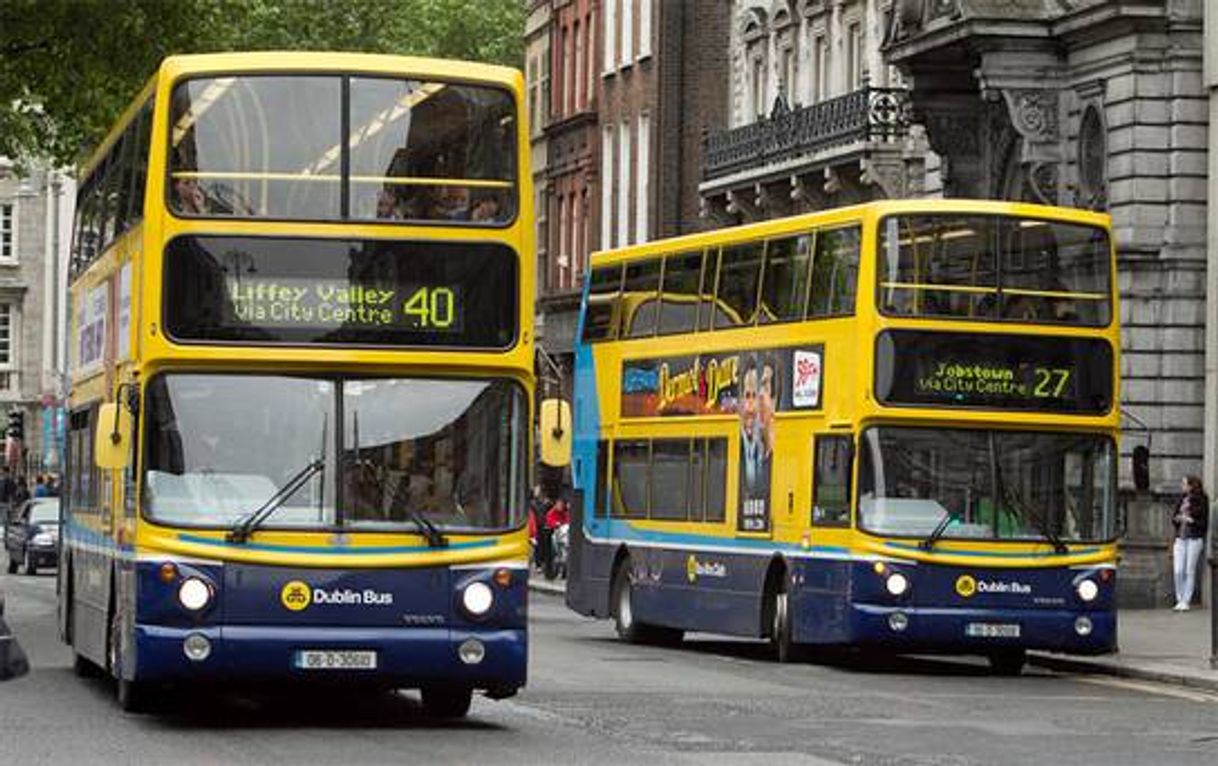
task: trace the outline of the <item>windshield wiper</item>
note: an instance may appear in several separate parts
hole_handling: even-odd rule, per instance
[[[325,464],[324,458],[320,457],[310,462],[293,476],[261,506],[250,514],[238,521],[225,537],[228,542],[243,543],[247,541],[252,531],[260,525],[302,487],[318,472],[324,470]]]
[[[431,520],[418,508],[410,507],[405,509],[406,516],[415,524],[418,530],[426,539],[430,548],[443,548],[448,546],[448,540],[440,531],[435,523]],[[393,496],[390,503],[390,514],[398,509],[405,506],[405,495],[404,488],[407,483],[405,477],[399,477],[393,492]]]
[[[429,546],[433,548],[443,548],[448,546],[448,540],[439,530],[435,523],[426,517],[423,512],[417,509],[411,508],[406,511],[408,518],[414,522],[427,541]]]
[[[1035,526],[1037,531],[1051,544],[1055,552],[1059,554],[1065,554],[1069,552],[1068,546],[1063,542],[1061,538],[1052,531],[1047,521],[1042,515],[1031,512],[1030,508],[1025,504],[1019,496],[1012,491],[1004,487],[1004,498],[1019,511],[1022,517],[1026,518]]]
[[[922,541],[918,546],[923,550],[930,551],[943,535],[953,519],[953,517],[950,511],[945,510],[943,517],[929,536]]]

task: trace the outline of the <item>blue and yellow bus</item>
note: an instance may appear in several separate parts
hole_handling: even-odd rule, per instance
[[[573,460],[580,519],[573,526],[568,604],[579,613],[614,619],[619,636],[630,641],[676,641],[688,630],[768,638],[781,661],[815,645],[873,646],[896,651],[975,653],[989,657],[997,672],[1019,673],[1029,648],[1099,654],[1114,649],[1119,338],[1110,219],[1084,211],[999,202],[918,200],[879,202],[595,253],[585,290],[576,356]]]
[[[80,671],[112,674],[123,708],[154,707],[155,692],[166,685],[298,682],[420,689],[425,709],[439,716],[464,716],[475,690],[495,699],[513,695],[526,681],[527,534],[524,528],[533,378],[532,200],[519,72],[485,65],[374,55],[259,53],[171,57],[163,63],[82,172],[71,274],[72,358],[60,624]]]

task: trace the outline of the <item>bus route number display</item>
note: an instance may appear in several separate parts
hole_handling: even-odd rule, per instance
[[[892,330],[881,333],[876,346],[876,396],[885,405],[988,408],[1012,410],[1103,414],[1111,408],[1113,364],[1111,346],[1101,339],[1006,335],[978,335],[959,333]]]
[[[226,285],[233,313],[238,320],[264,326],[357,327],[372,329],[402,328],[416,331],[461,332],[461,310],[460,291],[457,286],[405,284],[397,287],[376,287],[329,280],[290,278],[267,279],[229,278]]]

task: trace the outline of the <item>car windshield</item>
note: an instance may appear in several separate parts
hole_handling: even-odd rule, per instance
[[[437,525],[480,530],[513,527],[520,522],[524,501],[524,442],[526,409],[520,389],[507,381],[392,379],[352,380],[284,376],[191,374],[161,374],[150,383],[146,395],[144,513],[158,522],[184,526],[227,527],[249,517],[318,460],[318,469],[306,472],[304,483],[270,514],[260,528],[329,528],[345,526],[416,527],[418,511],[427,514]]]
[[[31,506],[29,513],[29,523],[34,524],[58,524],[60,516],[60,507],[58,499],[48,499],[35,502]]]
[[[1111,439],[1099,435],[918,428],[877,427],[866,430],[860,439],[859,526],[875,534],[926,538],[938,530],[937,538],[1088,541],[1107,540],[1114,536],[1116,454]]]

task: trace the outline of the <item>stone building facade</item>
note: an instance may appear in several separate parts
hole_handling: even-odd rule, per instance
[[[1125,532],[1120,598],[1123,605],[1160,606],[1168,600],[1171,576],[1163,548],[1171,534],[1166,508],[1176,495],[1182,474],[1200,474],[1212,425],[1206,426],[1206,236],[1207,130],[1211,105],[1203,80],[1203,6],[1199,0],[1171,0],[1161,3],[1109,0],[999,2],[995,0],[898,0],[885,35],[884,56],[908,78],[915,118],[925,125],[928,141],[942,159],[940,179],[946,195],[1021,200],[1102,210],[1112,214],[1117,248],[1122,332],[1122,406],[1121,522]],[[1137,489],[1129,456],[1137,445],[1149,447],[1149,487]],[[1213,455],[1207,471],[1213,483]]]
[[[9,411],[22,412],[24,436],[21,455],[5,455],[6,463],[15,465],[17,474],[28,476],[45,470],[58,470],[62,461],[58,433],[60,402],[63,395],[63,362],[67,340],[62,336],[67,314],[64,307],[66,250],[69,240],[74,191],[72,180],[59,173],[37,167],[20,174],[12,162],[0,157],[0,428],[7,425]]]
[[[890,0],[732,0],[727,43],[730,50],[729,128],[709,133],[700,189],[705,215],[721,224],[752,221],[839,206],[877,198],[936,193],[935,185],[927,185],[927,152],[916,131],[911,131],[909,100],[900,75],[881,60],[881,41],[892,10]]]
[[[887,34],[884,56],[908,76],[915,115],[925,125],[930,144],[941,157],[944,192],[952,196],[1015,199],[1104,210],[1112,214],[1118,251],[1123,342],[1122,408],[1126,416],[1125,453],[1140,443],[1151,447],[1150,486],[1173,491],[1183,474],[1201,472],[1204,424],[1205,242],[1207,96],[1202,83],[1202,4],[1175,0],[1163,3],[1085,0],[1067,4],[1049,0],[1012,3],[983,0],[898,0]],[[1132,484],[1127,461],[1123,461],[1122,484]]]

